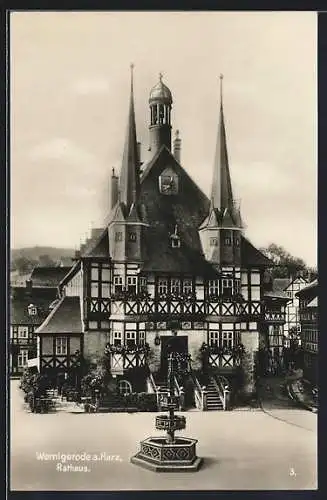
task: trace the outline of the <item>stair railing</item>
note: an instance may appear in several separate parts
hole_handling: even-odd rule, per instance
[[[199,382],[197,377],[193,370],[191,365],[191,361],[189,361],[189,373],[192,379],[194,386],[194,396],[196,408],[202,411],[206,411],[207,409],[207,394],[206,387],[202,387]]]
[[[223,405],[223,410],[226,410],[227,408],[227,403],[226,398],[225,389],[219,377],[217,377],[217,380],[215,377],[211,377],[211,380],[216,390]]]
[[[184,389],[179,383],[176,376],[174,377],[174,381],[175,395],[178,396],[179,402],[179,411],[183,411],[185,408],[185,394]]]

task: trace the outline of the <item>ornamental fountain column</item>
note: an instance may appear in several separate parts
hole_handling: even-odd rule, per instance
[[[196,456],[196,448],[197,440],[186,437],[175,437],[175,431],[185,429],[186,425],[186,420],[185,416],[175,415],[175,409],[178,399],[174,394],[176,362],[179,360],[181,355],[177,352],[172,351],[168,357],[168,371],[167,378],[169,393],[167,400],[163,402],[163,407],[168,411],[168,415],[160,415],[155,418],[155,428],[158,430],[166,430],[166,436],[158,437],[150,437],[140,442],[140,451],[131,458],[131,462],[136,465],[149,469],[156,472],[174,472],[197,471],[202,463],[202,458]]]

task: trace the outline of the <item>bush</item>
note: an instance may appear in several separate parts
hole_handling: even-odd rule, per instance
[[[146,411],[153,412],[157,411],[157,399],[156,394],[150,393],[140,393],[136,396],[138,396],[137,401],[137,406],[140,411]]]

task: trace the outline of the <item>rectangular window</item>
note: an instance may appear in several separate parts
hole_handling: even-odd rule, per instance
[[[145,331],[139,331],[139,344],[140,346],[144,346],[145,344]]]
[[[183,282],[183,292],[186,293],[191,293],[193,288],[192,284],[192,280],[190,279],[184,279]]]
[[[122,276],[117,275],[115,276],[114,277],[114,293],[117,293],[122,291],[123,289],[123,280]]]
[[[233,346],[233,332],[222,331],[222,346],[225,347],[232,348]]]
[[[110,280],[110,269],[104,268],[102,268],[102,281],[104,281],[109,282]]]
[[[94,281],[98,281],[99,277],[99,268],[97,267],[92,267],[91,270],[91,280]]]
[[[56,355],[67,355],[67,337],[60,337],[56,338],[56,346],[55,344],[56,350]]]
[[[94,298],[98,298],[99,296],[99,292],[98,283],[91,283],[91,297]]]
[[[21,349],[18,355],[18,367],[21,368],[25,367],[27,366],[28,356],[28,350],[26,349]]]
[[[28,337],[28,327],[22,326],[20,326],[18,330],[18,338],[23,339],[27,339]]]
[[[126,346],[127,348],[131,348],[135,347],[136,343],[136,332],[134,331],[127,331],[126,334]]]
[[[122,232],[116,232],[115,235],[115,241],[118,242],[122,241],[123,237],[122,239]]]
[[[102,283],[101,290],[102,298],[109,298],[110,296],[110,284],[108,283]]]
[[[213,347],[213,346],[218,347],[219,343],[219,332],[217,331],[210,331],[209,334],[209,345]]]
[[[120,346],[122,343],[122,334],[123,333],[115,331],[117,332],[113,332],[113,342],[114,346]]]
[[[234,245],[237,247],[241,246],[240,245],[240,238],[236,235],[234,235]]]
[[[210,246],[218,246],[218,238],[214,237],[211,237],[210,240]]]
[[[168,283],[167,279],[159,279],[158,282],[158,293],[159,295],[166,294],[168,291]]]
[[[224,244],[227,246],[231,246],[231,238],[229,237],[225,237],[224,240]]]
[[[233,280],[229,279],[222,279],[222,293],[223,297],[231,297],[233,293]]]
[[[219,280],[210,280],[209,283],[209,294],[212,295],[216,296],[219,295]]]
[[[174,294],[178,295],[180,294],[181,284],[179,279],[171,279],[171,293]]]
[[[137,277],[135,276],[127,276],[127,290],[132,293],[135,293],[136,295],[137,289]]]
[[[235,279],[234,282],[234,293],[236,294],[240,294],[241,292],[241,286],[240,279]]]

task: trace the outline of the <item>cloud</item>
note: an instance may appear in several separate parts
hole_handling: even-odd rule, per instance
[[[77,81],[72,85],[71,90],[75,93],[79,95],[100,94],[107,93],[110,88],[109,83],[106,79],[98,78],[91,79],[86,77],[85,79],[81,79]]]

